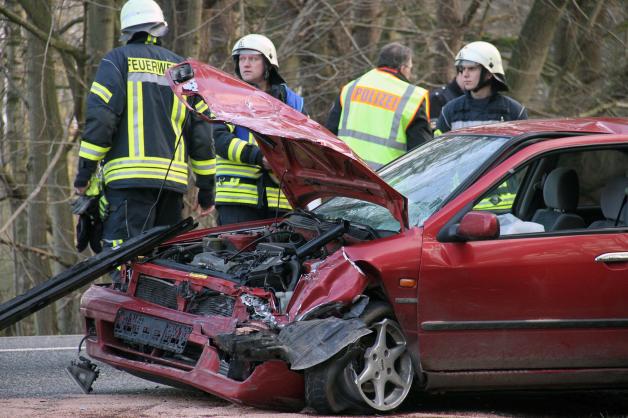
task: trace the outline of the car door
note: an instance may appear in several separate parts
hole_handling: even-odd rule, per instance
[[[452,217],[481,200],[487,184],[500,184],[509,170],[533,154],[552,151],[552,143],[534,145],[526,154],[513,157],[487,175],[425,224],[419,287],[419,337],[423,367],[427,370],[484,370],[625,367],[628,363],[628,228],[621,227],[524,234],[483,241],[455,242],[439,242],[436,235]],[[580,139],[568,145],[586,145],[594,143]]]

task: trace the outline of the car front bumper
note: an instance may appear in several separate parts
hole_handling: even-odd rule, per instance
[[[210,337],[233,330],[235,324],[233,318],[207,318],[172,310],[136,299],[124,293],[100,286],[93,286],[84,294],[81,304],[81,314],[85,319],[88,337],[86,345],[88,356],[112,366],[151,380],[173,385],[181,384],[193,387],[233,402],[260,407],[268,407],[295,410],[303,407],[304,387],[302,374],[290,370],[287,364],[280,360],[270,360],[257,365],[250,375],[241,381],[228,377],[228,364],[221,358],[217,349],[210,344]],[[162,350],[135,347],[114,336],[114,323],[118,309],[127,309],[146,315],[187,325],[192,327],[184,353],[180,356],[170,356]]]

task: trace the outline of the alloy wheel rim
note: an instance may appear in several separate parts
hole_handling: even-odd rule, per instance
[[[399,406],[406,398],[411,388],[414,373],[411,359],[408,352],[405,338],[399,326],[393,321],[387,318],[380,322],[375,324],[371,328],[375,333],[375,342],[365,350],[363,359],[360,364],[352,363],[349,367],[353,383],[362,400],[375,410],[382,411],[391,410]]]

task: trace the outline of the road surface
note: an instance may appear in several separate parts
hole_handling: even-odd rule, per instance
[[[16,337],[0,338],[0,417],[44,416],[49,417],[110,417],[149,417],[254,416],[291,417],[315,415],[307,409],[298,414],[281,413],[236,405],[199,391],[173,388],[143,380],[99,363],[100,377],[94,384],[94,391],[87,396],[67,375],[64,368],[77,358],[77,349],[81,336],[54,336],[50,337]],[[415,417],[534,417],[542,416],[589,417],[628,416],[628,391],[618,391],[598,392],[587,391],[566,393],[549,392],[432,394],[423,396],[412,404],[404,407],[396,416]]]

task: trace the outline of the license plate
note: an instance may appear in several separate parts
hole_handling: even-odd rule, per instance
[[[114,337],[135,343],[144,344],[153,347],[179,353],[183,352],[192,327],[153,317],[131,311],[120,309],[117,313],[114,328]]]

